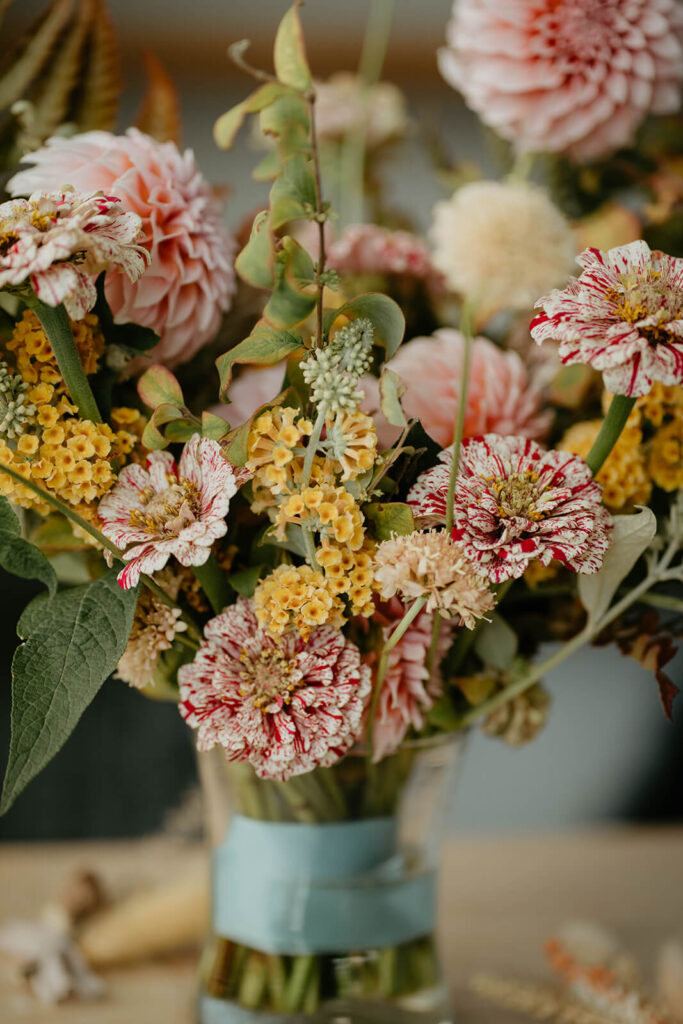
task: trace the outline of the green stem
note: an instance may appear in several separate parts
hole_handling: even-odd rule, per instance
[[[47,305],[37,298],[28,298],[27,303],[38,317],[53,350],[61,374],[64,380],[70,397],[77,407],[82,418],[97,423],[101,422],[101,416],[77,350],[68,316],[63,306],[53,307]]]
[[[308,103],[311,137],[311,150],[314,172],[314,179],[316,206],[316,219],[318,226],[319,251],[315,269],[315,275],[317,287],[316,310],[316,330],[314,342],[314,348],[321,348],[323,340],[323,319],[324,285],[323,276],[326,264],[325,227],[327,216],[323,206],[320,161],[315,111],[315,94],[313,91]]]
[[[615,445],[628,419],[636,399],[621,395],[615,395],[611,402],[598,435],[585,460],[595,477],[598,473]]]
[[[565,660],[600,633],[604,628],[621,615],[633,604],[637,602],[649,589],[666,576],[666,572],[680,544],[676,538],[668,547],[656,567],[647,575],[643,581],[613,606],[596,622],[590,623],[578,634],[564,645],[552,656],[533,668],[526,676],[510,685],[464,715],[460,721],[461,727],[466,727],[487,716],[512,699],[522,694]]]
[[[317,417],[305,453],[302,475],[301,491],[305,490],[309,484],[315,455],[318,449],[325,421],[327,406],[326,402],[321,402],[318,411]]]
[[[428,680],[430,680],[432,675],[438,642],[441,630],[441,620],[439,614],[434,614],[432,624],[432,629],[430,646],[426,664],[428,675]]]
[[[392,633],[383,646],[378,665],[368,716],[367,736],[368,756],[372,759],[374,722],[376,715],[380,696],[388,664],[388,658],[391,651],[401,639],[409,627],[426,604],[426,597],[421,597],[416,599],[406,611]]]
[[[363,218],[363,208],[366,144],[366,125],[362,122],[343,139],[340,155],[340,179],[342,186],[340,198],[340,218],[342,227],[361,222]],[[395,0],[371,0],[370,7],[358,73],[361,101],[367,98],[367,91],[380,80],[393,20]]]
[[[226,577],[219,565],[214,554],[210,553],[206,562],[201,565],[192,566],[193,571],[215,613],[220,613],[230,600],[230,587]]]
[[[472,344],[473,322],[473,307],[467,299],[463,304],[461,315],[461,330],[464,340],[464,348],[461,383],[458,398],[458,404],[455,434],[453,445],[453,454],[448,485],[446,515],[446,531],[450,534],[453,526],[454,514],[454,499],[456,482],[459,469],[461,450],[467,406]]]
[[[0,470],[22,485],[27,487],[43,500],[95,539],[102,547],[110,552],[119,563],[125,564],[120,551],[108,538],[72,509],[28,478],[23,476],[0,462]],[[142,583],[164,603],[170,607],[181,608],[148,574],[142,574],[140,578]],[[187,624],[192,635],[197,638],[200,634],[196,623],[181,609],[183,619]]]

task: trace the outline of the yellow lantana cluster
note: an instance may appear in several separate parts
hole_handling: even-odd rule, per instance
[[[324,444],[326,451],[340,469],[342,481],[354,479],[373,467],[377,454],[377,437],[373,418],[359,411],[351,412],[345,411],[326,421],[326,438]]]
[[[279,506],[275,519],[278,538],[283,540],[287,524],[296,524],[318,533],[325,539],[329,539],[338,544],[347,545],[353,550],[360,548],[364,540],[363,516],[353,496],[343,486],[322,486],[314,485],[305,488],[286,497]]]
[[[637,400],[636,409],[657,429],[647,445],[648,453],[647,467],[653,481],[659,487],[669,492],[683,488],[683,388],[679,386],[666,386],[656,381],[650,392]]]
[[[311,421],[301,416],[299,410],[288,407],[282,408],[276,407],[259,416],[254,422],[248,438],[248,459],[246,466],[255,476],[259,484],[276,493],[286,489],[291,477],[291,465],[296,456],[304,454],[303,439],[311,435],[313,428]]]
[[[360,549],[354,550],[348,545],[337,545],[327,540],[316,552],[316,556],[333,593],[348,595],[352,614],[369,617],[374,612],[373,591],[376,590],[373,569],[375,543],[366,539]]]
[[[254,609],[260,624],[275,636],[281,635],[287,628],[294,627],[305,640],[315,627],[326,624],[339,628],[344,620],[344,610],[341,601],[336,597],[323,574],[307,565],[299,566],[282,565],[258,585],[254,594]]]
[[[58,367],[52,347],[35,313],[27,309],[14,327],[11,339],[6,343],[7,351],[13,353],[16,369],[26,383],[35,384],[43,383],[53,386],[57,395],[66,394],[66,387]],[[85,373],[89,375],[96,372],[105,347],[105,339],[99,327],[98,317],[90,313],[78,321],[71,321],[71,327],[74,339]]]
[[[596,477],[596,481],[602,486],[604,504],[613,511],[619,512],[633,509],[637,505],[647,503],[651,495],[652,485],[642,445],[643,439],[642,431],[638,423],[638,417],[632,414],[622,433]],[[583,458],[587,456],[600,430],[603,421],[593,420],[578,423],[569,428],[558,445],[558,449],[570,452]]]

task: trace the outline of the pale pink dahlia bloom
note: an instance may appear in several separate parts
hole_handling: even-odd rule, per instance
[[[647,113],[674,113],[678,108],[683,77],[682,16],[679,0],[457,0],[447,32],[447,46],[439,50],[439,66],[444,79],[461,91],[467,103],[489,127],[514,143],[518,150],[563,152],[578,160],[594,160],[633,142],[635,131]]]
[[[18,289],[29,285],[40,300],[54,308],[63,303],[71,319],[78,320],[91,310],[96,301],[95,277],[105,269],[121,272],[133,283],[143,274],[147,265],[147,253],[138,243],[141,229],[141,220],[135,213],[125,213],[118,198],[98,192],[85,194],[66,189],[59,192],[36,192],[27,199],[14,199],[0,205],[0,289]]]
[[[230,503],[240,483],[231,464],[225,459],[217,442],[195,434],[185,446],[177,465],[170,452],[153,452],[148,456],[146,469],[137,464],[130,464],[121,471],[116,485],[100,502],[98,509],[103,534],[122,550],[133,544],[122,556],[128,564],[117,577],[124,590],[136,586],[141,573],[153,573],[163,568],[172,555],[184,566],[201,565],[207,561],[213,542],[228,531],[225,519]]]
[[[229,761],[250,761],[259,777],[283,780],[321,766],[330,766],[349,750],[361,732],[365,704],[370,692],[370,667],[361,664],[359,649],[339,631],[326,625],[315,628],[306,641],[294,630],[276,639],[258,625],[251,600],[242,599],[206,624],[203,642],[193,662],[179,669],[180,711],[190,726],[197,729],[197,747],[201,752],[222,745]]]
[[[503,351],[485,337],[476,337],[473,342],[464,430],[465,437],[492,432],[542,438],[549,428],[550,414],[542,410],[542,393],[531,381],[523,361],[515,351]],[[460,331],[442,327],[430,337],[418,337],[401,346],[387,367],[399,375],[406,389],[402,401],[406,415],[419,420],[423,427],[443,448],[453,441],[462,381],[464,338]],[[379,407],[379,391],[371,379],[362,382],[367,398],[363,405],[375,412]],[[381,419],[377,422],[381,442],[391,444],[398,433]]]
[[[431,644],[433,615],[423,610],[416,618],[390,653],[373,726],[373,761],[377,762],[396,751],[410,729],[419,730],[424,726],[427,713],[441,692],[441,680],[438,669],[452,639],[452,624],[442,619],[431,678],[426,665]],[[405,613],[405,606],[396,597],[379,605],[372,621],[381,626],[384,640],[388,638]]]
[[[481,438],[471,438],[463,443],[455,492],[453,539],[460,544],[482,574],[495,583],[521,576],[531,561],[537,559],[545,566],[555,559],[576,572],[591,573],[599,570],[610,541],[611,517],[601,503],[602,489],[594,482],[590,469],[582,459],[569,453],[543,449],[529,439],[488,434]],[[448,483],[453,450],[447,449],[440,454],[441,464],[422,474],[407,496],[416,518],[423,525],[445,524]]]
[[[558,353],[563,363],[589,364],[603,373],[604,386],[613,394],[640,396],[648,392],[656,380],[667,386],[683,384],[683,260],[650,249],[643,240],[606,251],[588,249],[577,259],[583,270],[578,279],[572,277],[564,291],[554,290],[535,303],[543,310],[532,320],[531,333],[537,344],[549,339],[559,342]]]
[[[104,189],[119,195],[124,208],[141,216],[143,229],[142,243],[152,257],[149,271],[139,284],[124,281],[118,276],[108,275],[105,291],[117,323],[133,322],[152,328],[162,338],[150,353],[156,361],[171,366],[188,360],[217,333],[222,314],[229,308],[236,284],[232,263],[236,245],[221,225],[219,205],[197,166],[191,149],[181,153],[173,142],[160,143],[133,128],[121,136],[97,130],[69,137],[53,137],[41,148],[26,155],[24,162],[33,165],[17,173],[6,186],[12,195],[27,194],[35,189],[59,188],[64,181],[81,190]]]
[[[316,101],[316,126],[319,138],[323,141],[339,141],[352,132],[364,127],[365,143],[372,150],[405,135],[409,125],[404,96],[398,87],[388,82],[380,82],[369,87],[364,86],[357,75],[345,71],[333,73],[327,80],[315,83]]]
[[[373,224],[356,224],[348,226],[339,238],[330,244],[327,258],[328,266],[342,274],[366,275],[372,274],[404,276],[423,280],[438,290],[443,290],[444,282],[433,264],[428,246],[421,238],[407,231],[393,230]]]

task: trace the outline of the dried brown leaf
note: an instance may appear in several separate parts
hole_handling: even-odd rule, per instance
[[[673,701],[679,692],[679,688],[664,671],[664,667],[676,656],[678,648],[673,641],[675,637],[683,635],[683,624],[676,620],[662,627],[658,613],[653,610],[647,610],[635,621],[618,620],[598,636],[596,643],[602,646],[614,641],[624,655],[631,657],[654,674],[658,687],[660,699],[667,719],[673,722]]]
[[[162,63],[154,53],[147,51],[144,56],[148,85],[135,121],[136,126],[142,131],[161,142],[172,141],[180,145],[182,130],[181,120],[180,98],[176,87]]]
[[[44,140],[54,133],[56,129],[68,119],[71,98],[80,76],[86,40],[95,15],[94,0],[81,0],[78,10],[66,29],[52,58],[48,63],[31,93],[31,99],[34,109],[33,133],[39,140]]]
[[[77,124],[80,131],[101,130],[111,130],[115,127],[122,88],[119,45],[115,29],[104,0],[93,0],[94,14],[86,46],[78,91],[73,103],[70,120]]]
[[[73,0],[54,0],[27,30],[16,46],[8,55],[0,72],[0,109],[7,108],[17,100],[23,97],[28,88],[42,70],[53,52],[61,34],[68,22],[73,10]]]

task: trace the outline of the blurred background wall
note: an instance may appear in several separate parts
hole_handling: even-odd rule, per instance
[[[555,707],[546,731],[531,745],[514,750],[480,735],[471,737],[452,825],[464,831],[552,828],[612,820],[683,820],[683,728],[665,722],[652,676],[611,648],[585,651],[559,669],[549,681]],[[63,750],[0,823],[0,838],[132,835],[159,828],[193,785],[195,774],[191,739],[174,706],[151,703],[116,680],[108,681]],[[142,51],[150,48],[160,57],[181,92],[185,144],[192,147],[207,178],[228,188],[226,219],[233,228],[265,198],[267,188],[249,180],[257,158],[244,131],[234,151],[226,154],[214,148],[211,132],[215,118],[249,91],[252,82],[227,60],[226,46],[242,37],[253,40],[248,59],[257,66],[269,66],[273,33],[288,0],[191,0],[108,0],[121,38],[126,88],[121,127],[132,120],[143,93]],[[450,12],[450,0],[398,0],[384,75],[405,90],[414,120],[413,135],[397,151],[384,179],[391,205],[406,211],[419,228],[428,225],[433,203],[445,193],[427,159],[425,144],[443,147],[454,160],[475,160],[492,174],[496,163],[477,121],[438,75],[435,58]],[[368,0],[308,0],[302,12],[313,71],[320,77],[358,64]],[[29,584],[4,576],[5,613],[0,624],[3,673],[0,677],[0,767],[8,743],[9,665],[17,613],[30,594]],[[11,7],[3,33],[8,41],[42,6],[41,0],[22,0]],[[679,657],[669,674],[683,686],[683,658]]]

